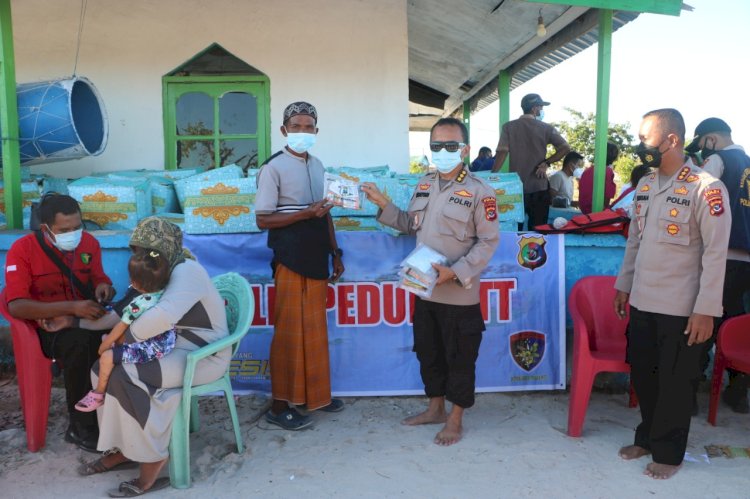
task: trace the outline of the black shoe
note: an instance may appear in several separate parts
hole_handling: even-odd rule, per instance
[[[737,389],[732,389],[731,387],[727,387],[722,394],[722,401],[731,408],[734,413],[746,414],[750,413],[750,405],[748,402],[747,392],[743,393],[738,393]]]
[[[98,453],[97,447],[98,435],[96,435],[91,432],[76,432],[72,426],[69,426],[65,433],[64,440],[67,442],[75,444],[79,448],[87,452]]]

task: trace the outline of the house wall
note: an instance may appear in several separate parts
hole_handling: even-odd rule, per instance
[[[406,0],[97,0],[88,1],[76,74],[88,77],[102,94],[109,120],[109,144],[101,156],[32,167],[35,173],[74,177],[97,171],[138,168],[163,168],[164,152],[161,78],[214,42],[269,76],[271,84],[271,108],[272,150],[278,150],[286,144],[279,130],[284,107],[295,100],[307,100],[318,108],[320,133],[313,151],[328,166],[369,166],[387,164],[396,170],[408,171],[408,48]],[[81,7],[80,0],[13,0],[12,7],[17,82],[55,79],[73,73]]]

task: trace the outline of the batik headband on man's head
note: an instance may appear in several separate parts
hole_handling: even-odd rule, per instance
[[[303,101],[299,101],[291,104],[286,107],[284,111],[283,118],[283,122],[285,123],[292,117],[298,115],[307,115],[312,116],[316,123],[318,118],[316,109],[313,105]]]

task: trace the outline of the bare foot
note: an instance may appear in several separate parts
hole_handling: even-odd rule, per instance
[[[667,479],[671,477],[678,472],[682,465],[674,465],[662,464],[653,462],[649,463],[644,471],[644,474],[651,477],[655,479]]]
[[[107,468],[111,468],[125,462],[130,461],[120,452],[115,452],[113,453],[104,453],[100,459],[103,465]]]
[[[446,423],[442,430],[437,433],[434,440],[436,444],[444,446],[449,446],[454,444],[461,440],[462,434],[462,425],[454,423],[450,418]]]
[[[636,445],[629,445],[621,448],[618,453],[619,457],[625,460],[630,460],[637,459],[644,456],[648,455],[652,452],[646,449]]]
[[[436,424],[445,423],[447,419],[447,415],[444,409],[437,409],[429,408],[421,413],[404,419],[400,424],[407,425]]]
[[[157,478],[167,461],[167,458],[161,461],[150,463],[140,463],[140,473],[136,483],[142,490],[146,491],[152,487]]]

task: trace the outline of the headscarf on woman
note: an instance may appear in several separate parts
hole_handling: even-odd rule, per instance
[[[194,256],[187,249],[183,248],[183,237],[181,229],[176,225],[168,221],[157,216],[151,216],[141,220],[132,233],[129,243],[129,245],[157,251],[165,257],[170,265],[170,273],[176,265],[184,262],[186,258],[195,260]]]

